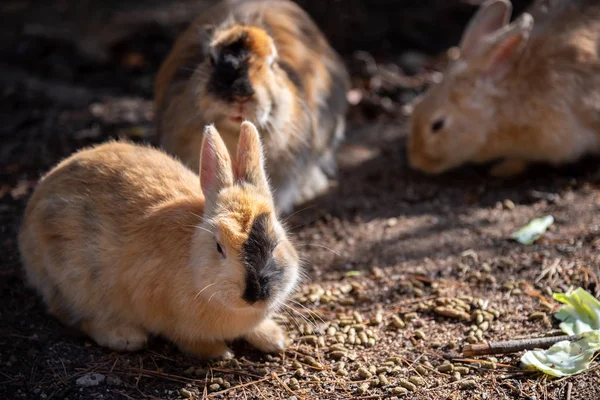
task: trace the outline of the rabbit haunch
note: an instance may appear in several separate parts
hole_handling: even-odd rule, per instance
[[[264,170],[259,134],[251,123],[242,123],[234,171],[228,150],[216,130],[209,126],[202,141],[200,177],[166,154],[152,148],[125,143],[111,142],[77,152],[45,175],[29,200],[19,238],[20,249],[28,281],[42,294],[50,312],[66,324],[78,326],[99,344],[117,350],[135,350],[144,346],[149,334],[161,334],[173,341],[183,350],[205,357],[222,357],[231,355],[224,341],[242,337],[263,351],[278,351],[284,348],[285,334],[269,317],[286,299],[298,280],[299,258],[277,217]]]

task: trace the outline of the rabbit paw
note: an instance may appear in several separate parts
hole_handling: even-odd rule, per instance
[[[285,333],[281,327],[277,325],[272,319],[266,319],[260,324],[250,333],[245,336],[245,339],[253,346],[263,352],[270,353],[280,352],[284,350],[286,346],[286,341],[287,341]]]
[[[117,325],[115,326],[100,324],[94,321],[89,321],[82,324],[83,329],[98,345],[106,347],[116,351],[136,351],[145,347],[148,339],[148,334],[143,329],[128,325]]]
[[[210,342],[199,340],[192,341],[178,341],[177,344],[182,351],[196,355],[197,357],[209,359],[221,359],[225,360],[233,358],[234,354],[224,342]]]
[[[490,171],[490,175],[500,178],[507,178],[511,177],[516,176],[524,172],[527,167],[527,162],[523,160],[517,159],[506,159],[495,165]]]

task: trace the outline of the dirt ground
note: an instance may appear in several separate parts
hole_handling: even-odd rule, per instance
[[[434,179],[409,170],[405,154],[407,127],[406,105],[431,77],[426,57],[416,54],[401,59],[416,67],[416,76],[407,76],[396,65],[372,61],[368,53],[349,53],[345,56],[353,76],[355,103],[349,114],[348,139],[339,156],[341,173],[328,194],[291,215],[287,221],[302,253],[310,280],[304,284],[278,320],[287,325],[293,342],[284,355],[261,355],[243,343],[234,343],[235,360],[208,363],[180,353],[173,345],[157,337],[144,352],[123,355],[102,349],[48,317],[38,296],[24,285],[16,240],[23,210],[39,175],[78,148],[114,137],[127,137],[136,141],[151,141],[151,109],[152,77],[173,41],[173,32],[155,28],[127,37],[111,50],[108,60],[91,59],[68,41],[42,35],[17,35],[0,53],[0,399],[178,399],[182,398],[299,399],[386,398],[433,399],[600,399],[600,365],[596,360],[585,374],[565,379],[550,379],[519,369],[520,354],[492,358],[463,359],[460,351],[469,341],[502,340],[543,335],[559,326],[552,316],[558,306],[548,294],[580,286],[600,296],[600,174],[596,158],[560,169],[538,166],[521,178],[504,182],[486,177],[487,166],[469,166]],[[552,214],[556,221],[547,234],[533,246],[524,246],[510,240],[511,233],[535,217]],[[468,311],[474,320],[453,319],[435,314],[434,307],[442,304]]]

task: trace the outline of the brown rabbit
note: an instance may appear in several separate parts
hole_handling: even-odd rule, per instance
[[[268,171],[274,191],[276,206],[285,212],[323,192],[329,186],[327,177],[335,171],[334,151],[343,137],[347,107],[346,94],[349,83],[345,67],[312,20],[299,6],[288,0],[271,1],[251,0],[242,2],[223,2],[201,14],[180,37],[156,77],[154,101],[155,111],[155,129],[161,145],[166,151],[179,157],[190,167],[196,168],[198,162],[197,147],[200,142],[199,128],[206,124],[215,124],[229,149],[234,149],[242,119],[247,119],[260,128],[266,153]]]
[[[431,174],[440,173],[468,162],[482,163],[498,159],[505,160],[492,169],[492,174],[498,176],[511,176],[522,172],[530,162],[545,162],[557,165],[575,161],[587,154],[600,152],[600,2],[588,0],[552,1],[532,10],[537,19],[535,29],[533,17],[526,13],[509,25],[511,3],[506,0],[492,0],[484,3],[467,27],[460,45],[460,57],[447,70],[442,81],[427,92],[413,110],[408,149],[409,162],[412,167]]]
[[[296,284],[299,273],[299,257],[277,218],[263,166],[263,159],[258,132],[250,122],[243,122],[241,128],[234,173],[228,150],[214,127],[207,127],[201,145],[200,178],[183,165],[164,153],[149,147],[113,142],[80,151],[59,164],[42,179],[28,203],[19,239],[22,258],[29,282],[42,294],[50,312],[66,324],[79,327],[100,345],[116,350],[136,350],[144,347],[149,334],[159,334],[171,339],[183,350],[204,357],[231,357],[226,341],[242,336],[262,351],[279,351],[284,348],[285,334],[268,316],[284,302]]]

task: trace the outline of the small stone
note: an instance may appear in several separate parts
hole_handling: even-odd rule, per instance
[[[191,398],[193,397],[193,393],[187,389],[183,388],[181,389],[180,390],[180,395],[184,398]]]
[[[413,383],[416,386],[425,386],[426,382],[422,377],[418,376],[414,376],[409,378],[409,382]]]
[[[386,221],[387,228],[388,227],[393,227],[397,225],[398,223],[398,218],[394,217],[390,218]]]
[[[416,385],[411,382],[411,381],[404,379],[399,379],[397,383],[402,387],[408,390],[409,391],[414,391],[417,389]]]
[[[86,387],[98,386],[100,384],[105,381],[105,375],[101,374],[89,374],[81,377],[76,380],[76,384],[77,386]]]
[[[337,330],[335,327],[329,327],[327,330],[327,335],[332,336],[336,334]]]
[[[458,387],[462,390],[467,390],[476,388],[476,382],[473,380],[463,380],[465,381],[459,382]]]
[[[362,367],[358,369],[357,372],[360,378],[364,379],[368,379],[372,377],[372,373],[370,371],[363,367]]]

